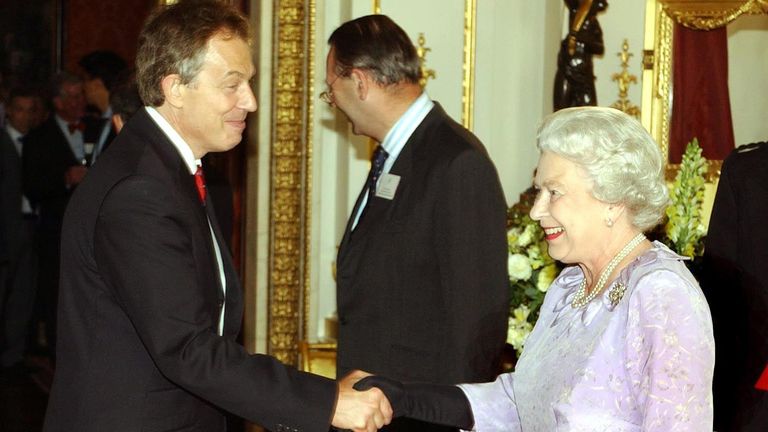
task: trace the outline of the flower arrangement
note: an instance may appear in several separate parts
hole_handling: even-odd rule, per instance
[[[702,150],[695,137],[687,146],[674,182],[670,190],[671,205],[666,209],[667,220],[662,241],[678,253],[692,259],[703,254],[703,239],[706,234],[706,229],[702,223],[701,213],[704,194],[705,182],[704,176],[707,170],[706,160],[702,155]]]
[[[535,190],[530,188],[521,194],[520,201],[508,210],[508,271],[511,289],[511,306],[507,341],[520,355],[526,339],[538,317],[540,307],[548,288],[561,269],[560,265],[549,257],[543,231],[538,224],[530,218],[529,213],[535,199]]]

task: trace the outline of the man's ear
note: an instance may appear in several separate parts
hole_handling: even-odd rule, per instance
[[[355,91],[357,95],[360,100],[365,100],[368,96],[370,90],[370,86],[373,84],[368,74],[362,70],[358,69],[354,69],[350,72],[350,76],[355,86]]]
[[[183,94],[186,89],[182,83],[181,78],[178,74],[171,74],[164,77],[161,81],[161,87],[164,95],[165,101],[175,108],[179,108],[183,106]]]

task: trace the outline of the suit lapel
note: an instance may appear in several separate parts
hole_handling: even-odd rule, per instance
[[[225,240],[222,234],[218,223],[210,194],[207,193],[205,211],[210,221],[211,227],[214,233],[214,241],[216,241],[221,255],[224,274],[227,286],[226,294],[217,273],[216,281],[217,279],[219,290],[219,296],[220,300],[225,300],[226,304],[224,334],[231,333],[238,333],[240,326],[240,315],[232,312],[240,309],[241,305],[241,297],[239,281],[234,270],[234,265]],[[219,268],[214,256],[215,268]],[[211,254],[216,254],[214,249]],[[233,320],[234,317],[238,318]]]
[[[205,243],[205,254],[208,259],[206,265],[212,277],[216,291],[216,296],[219,301],[225,300],[223,288],[221,284],[215,252],[212,241],[216,241],[220,251],[227,287],[224,334],[230,334],[239,332],[241,314],[236,313],[241,309],[242,304],[239,283],[230,254],[221,234],[215,215],[210,194],[206,198],[206,206],[201,205],[194,179],[183,159],[174,145],[151,118],[145,110],[140,110],[131,119],[130,123],[137,122],[137,129],[147,134],[146,140],[150,143],[168,170],[173,173],[178,188],[183,195],[190,211],[194,215],[206,238],[212,240]],[[215,235],[211,238],[211,228]],[[218,317],[218,311],[215,316]]]

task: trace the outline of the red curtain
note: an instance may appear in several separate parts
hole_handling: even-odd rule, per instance
[[[686,28],[679,24],[675,24],[673,52],[673,93],[669,153],[669,163],[679,163],[686,146],[693,138],[697,138],[707,159],[724,159],[734,148],[734,142],[728,86],[728,64],[727,33],[725,27],[707,31],[699,31]]]

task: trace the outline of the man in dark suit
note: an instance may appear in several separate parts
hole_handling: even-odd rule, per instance
[[[505,222],[506,206],[495,167],[477,138],[450,118],[419,86],[420,64],[414,47],[405,32],[385,15],[370,15],[343,24],[330,36],[326,70],[327,92],[320,96],[346,114],[356,134],[366,135],[378,142],[368,179],[351,214],[337,256],[337,301],[339,319],[338,374],[356,369],[397,378],[438,383],[473,382],[494,379],[506,336],[508,309],[507,251]],[[388,430],[430,430],[430,426],[405,419],[396,419]]]
[[[763,142],[739,147],[724,161],[707,235],[701,284],[710,304],[716,344],[716,360],[713,386],[714,404],[714,427],[719,432],[750,432],[765,431],[768,420],[768,389],[755,387],[759,378],[768,368],[768,283],[765,272],[768,266],[768,229],[764,229],[768,208],[768,143]]]
[[[34,239],[36,221],[37,217],[27,198],[22,193],[22,158],[23,146],[22,139],[31,129],[34,119],[37,95],[29,89],[15,89],[10,94],[5,128],[0,131],[0,198],[6,206],[0,216],[2,223],[0,230],[8,243],[9,262],[4,280],[0,280],[0,285],[5,284],[5,292],[0,290],[0,364],[4,369],[15,369],[23,372],[23,362],[27,347],[27,338],[36,292],[36,281],[37,257]]]
[[[77,76],[63,71],[52,79],[50,91],[54,113],[42,124],[33,130],[24,138],[23,167],[23,186],[25,194],[39,211],[38,233],[39,273],[37,309],[37,320],[44,325],[46,340],[42,348],[45,354],[53,356],[56,342],[56,306],[59,276],[59,248],[61,227],[64,211],[71,194],[86,174],[88,156],[85,143],[94,141],[99,129],[88,122],[84,121],[85,101],[82,80]]]
[[[91,116],[95,123],[101,123],[101,128],[96,140],[92,158],[94,162],[114,138],[118,131],[112,124],[113,108],[110,102],[111,94],[127,72],[127,64],[118,54],[109,50],[98,50],[86,54],[77,62],[84,74],[84,92],[89,108],[94,111]]]
[[[184,1],[161,8],[150,16],[140,35],[137,56],[137,82],[145,107],[132,116],[114,142],[75,191],[66,213],[62,236],[62,268],[57,363],[43,431],[225,431],[225,410],[276,431],[327,431],[330,423],[337,427],[373,431],[391,419],[391,408],[381,393],[355,392],[348,381],[338,384],[332,380],[291,369],[270,356],[249,354],[235,340],[241,327],[243,301],[238,279],[218,226],[198,163],[206,153],[230,150],[241,141],[247,114],[257,109],[249,81],[254,76],[246,19],[227,3],[212,0]]]

